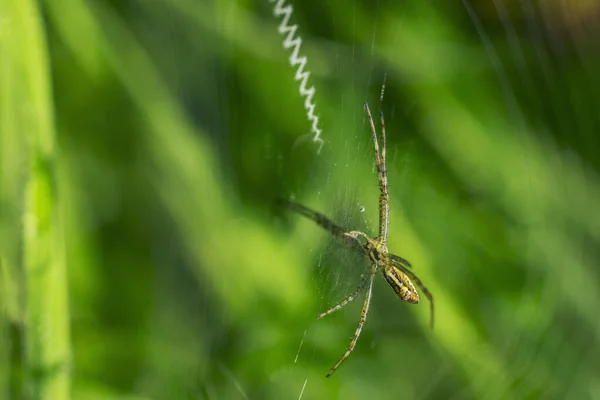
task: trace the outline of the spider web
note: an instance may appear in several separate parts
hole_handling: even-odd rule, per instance
[[[169,86],[199,129],[205,157],[174,158],[188,167],[189,175],[168,175],[166,196],[184,211],[170,212],[157,252],[165,264],[179,267],[160,276],[150,342],[153,358],[137,383],[136,392],[165,399],[165,393],[196,398],[280,399],[284,398],[409,399],[599,398],[598,372],[600,323],[595,306],[599,302],[600,222],[596,205],[600,204],[598,114],[596,4],[565,6],[560,2],[533,3],[527,0],[468,1],[444,4],[414,1],[342,2],[231,2],[225,7],[216,2],[172,1],[137,2],[138,33]],[[309,219],[272,206],[276,197],[288,198],[322,213],[341,226],[376,236],[378,225],[378,189],[372,141],[363,106],[364,101],[386,117],[387,164],[390,199],[389,251],[407,259],[436,299],[436,327],[428,330],[429,311],[425,298],[418,306],[401,302],[382,278],[376,277],[369,315],[354,352],[330,379],[324,376],[347,349],[358,323],[363,296],[336,313],[317,321],[316,316],[354,292],[368,265]],[[283,9],[289,4],[286,26],[296,25],[293,38],[282,28]],[[197,191],[202,206],[180,200]],[[155,390],[162,375],[172,380],[164,391]],[[206,181],[190,180],[199,169]],[[317,125],[322,147],[315,146],[314,140]]]
[[[596,341],[598,321],[589,302],[598,297],[597,285],[585,282],[587,276],[595,281],[593,243],[598,243],[597,218],[589,203],[598,193],[597,165],[587,164],[583,143],[598,143],[586,136],[599,120],[590,112],[594,95],[584,85],[597,83],[591,72],[589,22],[580,8],[570,13],[558,4],[543,6],[524,1],[509,3],[497,0],[491,6],[464,0],[461,8],[446,11],[462,14],[454,18],[465,23],[439,30],[417,29],[422,36],[410,31],[419,19],[430,19],[425,25],[435,25],[444,13],[408,2],[394,10],[394,17],[385,18],[378,5],[369,10],[371,37],[357,39],[356,2],[353,7],[351,51],[337,51],[335,76],[346,81],[351,90],[340,96],[336,113],[339,123],[323,130],[325,158],[310,164],[310,175],[326,175],[324,180],[294,187],[294,198],[316,208],[344,226],[375,234],[377,225],[377,189],[368,132],[360,103],[365,100],[380,107],[387,117],[391,211],[390,250],[411,259],[436,297],[440,322],[434,333],[424,329],[425,307],[418,309],[399,303],[384,283],[375,286],[371,312],[355,351],[333,376],[342,386],[336,394],[342,398],[394,398],[379,371],[389,369],[407,398],[499,398],[532,396],[583,397],[597,395],[598,385],[591,380],[594,364],[588,355],[579,365],[587,340]],[[311,245],[315,267],[314,283],[320,292],[313,309],[325,310],[354,291],[366,266],[324,233]],[[360,316],[361,296],[350,306],[323,320],[306,322],[293,363],[320,364],[325,373],[346,348]],[[319,395],[322,383],[310,375],[298,374],[299,397]],[[577,89],[571,95],[579,103],[569,103],[557,93],[570,93],[573,83]],[[433,40],[435,51],[423,51],[421,41]],[[580,133],[565,138],[568,127],[581,127]],[[394,47],[407,50],[394,60]],[[571,367],[579,372],[565,373]],[[583,76],[575,80],[579,69]]]

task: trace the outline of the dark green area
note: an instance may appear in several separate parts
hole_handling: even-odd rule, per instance
[[[0,354],[0,398],[149,399],[298,399],[354,399],[591,399],[600,397],[599,336],[600,186],[599,47],[596,4],[563,7],[562,2],[433,2],[363,1],[295,2],[291,24],[297,24],[324,144],[318,155],[292,66],[270,1],[170,1],[0,0],[0,284],[4,318]],[[409,260],[436,300],[436,328],[430,332],[426,299],[416,306],[400,302],[383,279],[376,279],[370,314],[355,352],[330,379],[324,376],[344,352],[357,325],[363,298],[318,322],[314,317],[355,290],[367,265],[312,222],[275,205],[278,198],[288,198],[319,211],[346,228],[376,234],[378,191],[371,138],[362,103],[366,101],[386,118],[391,213],[388,250]],[[32,262],[58,272],[50,280],[31,274]],[[26,235],[32,216],[45,223],[39,238]],[[19,24],[15,14],[29,8],[40,16]],[[58,379],[59,395],[43,394]],[[38,32],[35,47],[28,39],[34,23]],[[46,54],[48,65],[31,55]],[[37,193],[27,192],[39,177]],[[68,308],[58,301],[68,292]],[[43,101],[47,84],[51,100]],[[50,114],[38,117],[41,106]]]

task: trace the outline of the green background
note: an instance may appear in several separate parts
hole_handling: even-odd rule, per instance
[[[0,299],[3,317],[0,338],[0,398],[60,399],[600,399],[600,279],[599,74],[597,7],[596,3],[532,2],[296,1],[291,23],[298,24],[324,144],[318,153],[291,65],[277,29],[281,21],[268,1],[157,0],[153,1],[0,0]],[[359,320],[361,300],[320,321],[314,317],[353,291],[367,265],[309,220],[275,206],[276,198],[290,198],[322,212],[344,227],[376,234],[378,191],[371,140],[362,105],[365,100],[386,116],[391,213],[389,250],[410,260],[436,300],[436,327],[428,330],[428,304],[403,304],[380,277],[375,282],[371,311],[355,352],[330,379],[324,376],[344,352]]]

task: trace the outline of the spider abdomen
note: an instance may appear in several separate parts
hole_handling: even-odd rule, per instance
[[[419,295],[408,276],[399,269],[388,264],[383,271],[384,277],[401,300],[406,301],[413,304],[417,304],[419,301]]]

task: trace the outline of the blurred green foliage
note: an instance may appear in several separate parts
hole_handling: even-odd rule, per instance
[[[0,0],[0,299],[4,316],[0,344],[0,398],[93,399],[415,399],[565,399],[600,398],[599,314],[600,204],[598,112],[600,88],[596,4],[516,1],[424,2],[368,1],[295,2],[291,23],[298,24],[325,146],[318,155],[292,68],[269,1],[168,1]],[[376,281],[371,311],[355,352],[329,380],[324,377],[346,348],[359,319],[360,301],[319,322],[315,316],[354,290],[366,265],[310,221],[274,206],[277,197],[292,197],[349,228],[377,231],[377,190],[371,139],[361,104],[367,100],[386,115],[391,206],[390,251],[407,258],[436,298],[436,329],[427,329],[428,306],[402,304],[381,278]]]

